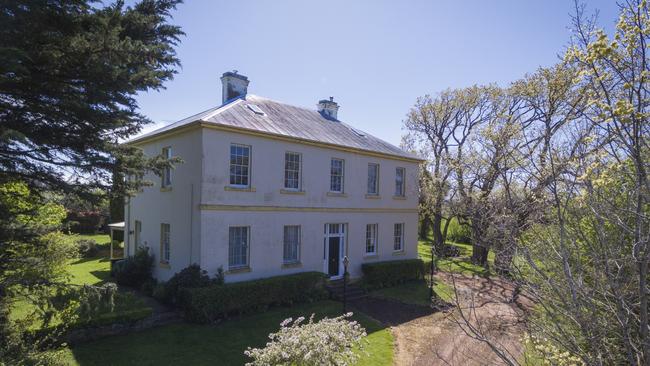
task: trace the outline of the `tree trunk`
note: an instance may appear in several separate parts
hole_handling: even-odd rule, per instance
[[[480,245],[474,244],[472,246],[473,248],[472,255],[471,259],[472,263],[479,265],[483,267],[487,267],[487,261],[489,249],[485,247]]]
[[[429,215],[423,215],[423,216],[420,222],[420,226],[419,235],[420,239],[425,240],[427,239],[431,226],[431,220]]]
[[[433,218],[433,237],[434,245],[437,251],[440,252],[445,244],[443,235],[442,230],[442,216],[436,212]]]

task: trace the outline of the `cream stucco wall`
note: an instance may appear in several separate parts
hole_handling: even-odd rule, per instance
[[[130,233],[128,246],[132,249],[134,220],[142,221],[142,242],[149,244],[157,258],[155,276],[163,281],[195,261],[212,274],[221,266],[228,271],[228,226],[250,226],[250,271],[226,274],[226,281],[237,281],[303,271],[324,271],[324,226],[328,223],[345,223],[347,228],[346,253],[350,259],[352,276],[359,276],[361,263],[417,257],[417,172],[417,162],[379,157],[257,136],[205,128],[196,128],[180,134],[175,134],[141,144],[148,155],[159,154],[163,147],[171,146],[173,155],[181,157],[185,161],[174,169],[171,192],[160,191],[160,178],[152,175],[145,177],[156,183],[130,200],[126,208],[127,229]],[[251,191],[229,191],[229,151],[231,143],[251,145]],[[302,159],[302,194],[283,194],[284,154],[288,151],[301,153]],[[302,235],[300,267],[283,268],[283,225],[301,225]],[[330,178],[330,158],[345,159],[344,196],[328,196]],[[159,265],[160,223],[169,223],[171,227],[171,259],[169,268]],[[368,162],[379,164],[379,198],[366,198]],[[378,224],[378,254],[371,257],[364,256],[366,224]],[[406,168],[406,199],[394,199],[396,166]],[[392,252],[394,223],[405,223],[405,249],[400,253]]]
[[[199,262],[200,238],[200,212],[199,208],[200,196],[202,143],[201,132],[198,128],[184,133],[163,138],[141,146],[147,156],[153,156],[161,153],[163,147],[171,147],[173,156],[180,156],[185,161],[173,168],[171,190],[165,191],[161,190],[161,177],[149,173],[143,178],[153,182],[153,186],[145,188],[134,197],[130,198],[126,205],[125,214],[126,229],[129,234],[127,244],[130,256],[135,251],[135,221],[139,220],[142,224],[141,241],[142,245],[148,246],[156,258],[154,276],[160,279],[167,279],[177,272],[191,264]],[[170,224],[170,263],[168,267],[160,264],[160,223]]]
[[[303,271],[324,271],[324,227],[326,223],[347,223],[347,253],[350,260],[350,272],[352,276],[360,276],[361,263],[417,257],[417,176],[418,172],[417,163],[350,152],[224,131],[205,129],[203,135],[204,164],[203,168],[202,203],[207,209],[201,210],[201,267],[213,273],[219,266],[228,271],[228,226],[250,226],[250,272],[227,274],[227,281],[237,281]],[[251,146],[251,191],[227,191],[229,180],[229,150],[232,143]],[[283,254],[283,225],[301,225],[302,235],[301,268],[282,268]],[[283,194],[284,160],[285,152],[296,152],[302,155],[302,194]],[[330,158],[345,159],[344,196],[328,196],[330,180]],[[379,163],[379,198],[366,198],[368,163]],[[378,224],[378,255],[370,257],[364,256],[366,224]],[[406,168],[406,199],[394,199],[396,166]],[[405,250],[400,253],[392,253],[394,223],[405,223]],[[277,207],[276,211],[264,211],[269,207]]]

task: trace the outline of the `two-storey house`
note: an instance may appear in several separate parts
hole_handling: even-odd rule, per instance
[[[131,256],[139,245],[149,247],[156,257],[155,277],[164,280],[191,264],[196,263],[213,274],[221,266],[226,274],[226,281],[238,281],[305,271],[321,271],[336,279],[343,275],[343,257],[348,256],[351,277],[360,276],[362,263],[412,258],[417,258],[418,192],[418,165],[421,159],[338,120],[338,104],[331,99],[319,101],[317,110],[302,108],[248,94],[248,78],[235,72],[226,72],[221,78],[223,85],[223,104],[136,138],[127,143],[141,147],[147,155],[179,156],[184,162],[161,175],[144,177],[156,183],[127,201],[125,209],[126,227],[126,250]]]

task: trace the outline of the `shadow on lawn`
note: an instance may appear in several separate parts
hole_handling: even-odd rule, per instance
[[[86,257],[80,258],[74,262],[72,262],[73,266],[75,264],[80,264],[93,261],[97,261],[99,258],[99,262],[101,263],[110,261],[108,257],[104,256],[100,257],[94,256],[96,257]]]

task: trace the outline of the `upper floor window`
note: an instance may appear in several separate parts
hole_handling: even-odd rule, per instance
[[[300,190],[301,180],[301,156],[299,153],[287,152],[285,154],[284,187],[288,189]]]
[[[372,195],[378,195],[378,186],[379,168],[379,164],[369,163],[368,166],[368,173],[367,190],[367,194]]]
[[[398,223],[394,224],[394,251],[402,251],[403,249],[404,235],[404,224],[402,223]]]
[[[405,168],[401,167],[397,167],[396,169],[395,184],[395,196],[399,196],[401,197],[405,196]]]
[[[248,187],[250,184],[250,146],[235,144],[231,144],[230,149],[230,186]]]
[[[248,226],[237,226],[235,227],[229,227],[229,268],[248,267],[249,245],[249,235],[250,231]]]
[[[283,257],[284,263],[294,263],[299,262],[299,253],[300,245],[301,227],[298,225],[290,225],[288,226],[284,226],[284,251]]]
[[[164,264],[168,264],[170,260],[170,250],[171,252],[170,243],[170,224],[166,224],[162,223],[161,226],[161,235],[160,262]]]
[[[344,185],[344,160],[340,159],[332,158],[331,160],[330,183],[330,192],[337,192],[342,193],[344,188],[343,183]]]
[[[365,254],[377,254],[377,234],[378,224],[368,224],[366,227],[366,239]]]
[[[171,167],[166,167],[163,169],[162,176],[161,187],[165,188],[166,187],[170,187],[171,185]],[[167,159],[171,159],[172,155],[172,152],[171,147],[166,147],[162,149],[162,155]]]

